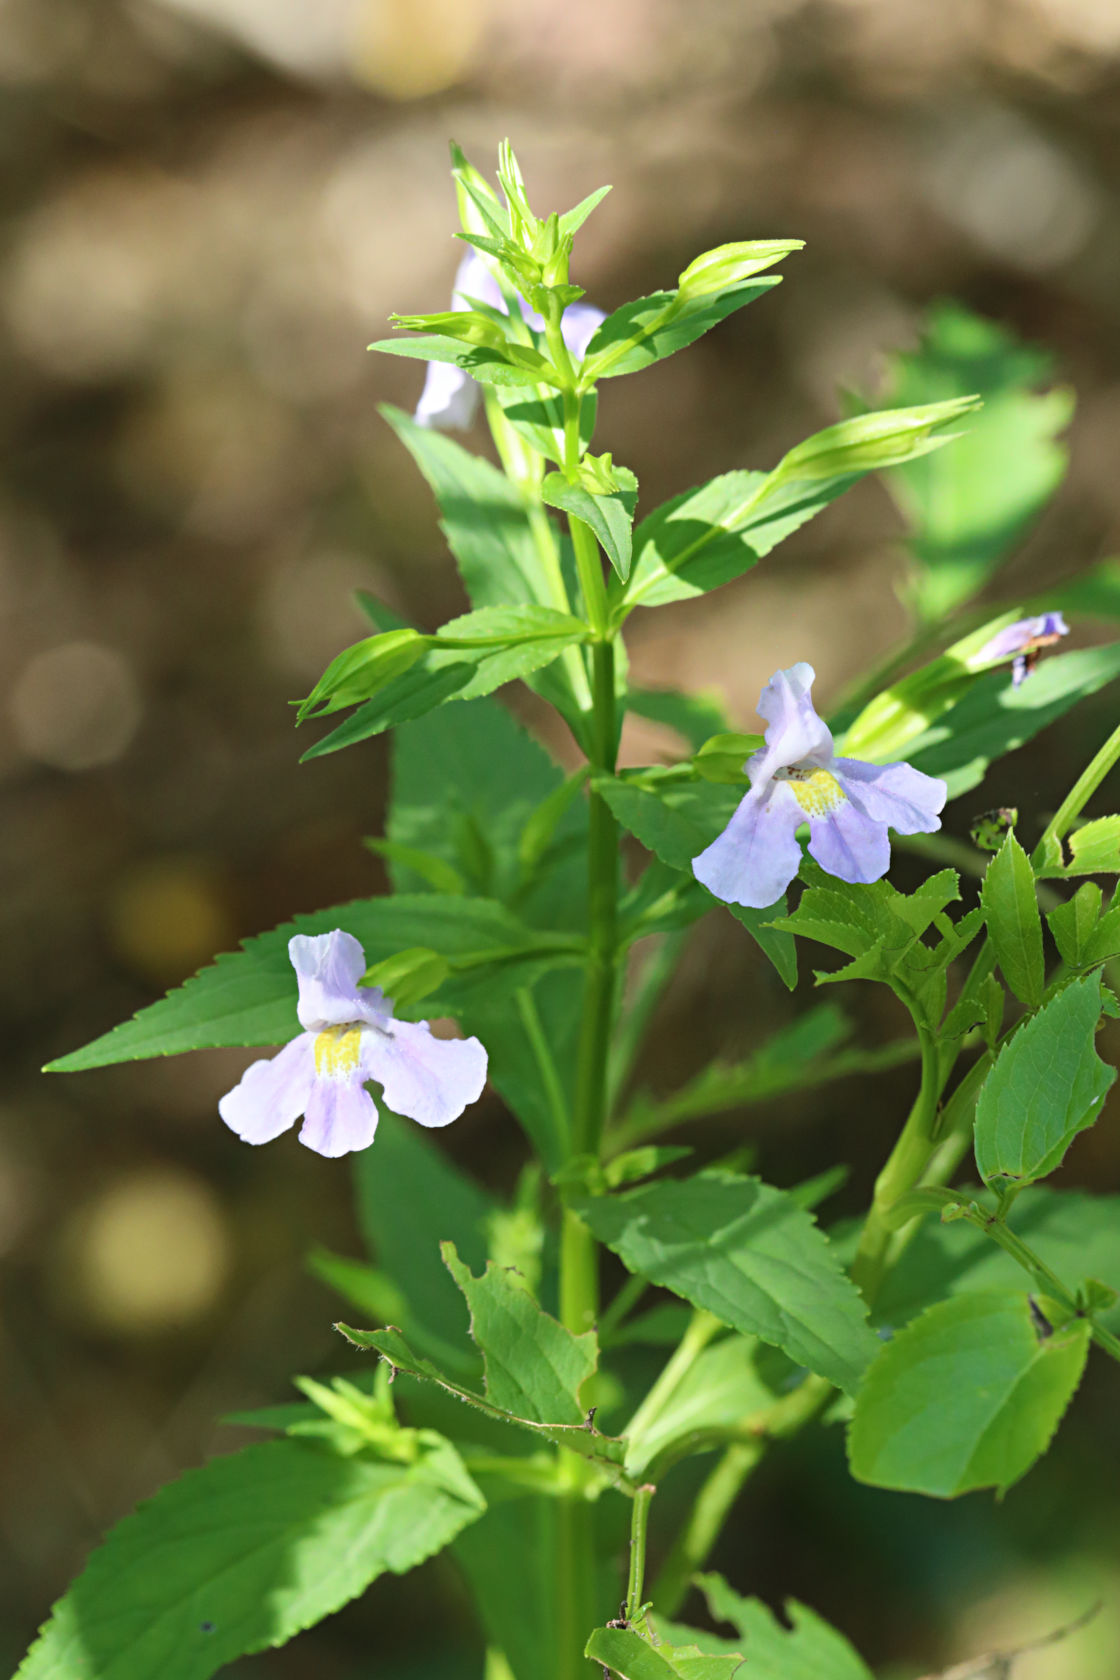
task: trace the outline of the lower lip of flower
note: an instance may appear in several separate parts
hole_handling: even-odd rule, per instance
[[[792,766],[777,773],[777,779],[787,781],[802,808],[809,817],[826,816],[844,802],[845,796],[841,787],[835,776],[825,768]]]
[[[359,1067],[361,1040],[361,1026],[356,1024],[343,1024],[326,1028],[314,1037],[314,1054],[316,1074],[321,1077],[336,1079],[346,1079]]]

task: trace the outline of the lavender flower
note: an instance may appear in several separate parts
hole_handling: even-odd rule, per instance
[[[426,379],[414,416],[418,424],[440,430],[468,428],[473,418],[479,398],[478,385],[470,375],[453,363],[432,362],[428,364]],[[467,299],[474,298],[504,312],[506,305],[500,289],[490,270],[475,250],[469,249],[456,272],[451,309],[461,311],[473,307]],[[604,313],[593,306],[577,302],[566,309],[562,319],[562,334],[569,350],[578,360],[582,358],[595,331],[604,318]],[[544,328],[543,317],[523,303],[522,312],[527,323],[539,332]]]
[[[978,661],[995,661],[1013,657],[1012,676],[1013,687],[1017,688],[1030,675],[1038,661],[1040,650],[1055,643],[1070,632],[1061,612],[1049,612],[1020,620],[1004,628],[980,649],[976,657]]]
[[[764,746],[744,764],[752,785],[723,833],[692,862],[695,875],[718,899],[748,907],[763,908],[778,900],[798,871],[802,857],[795,830],[807,820],[810,828],[809,852],[824,870],[850,883],[871,883],[884,875],[890,862],[889,826],[904,834],[936,831],[947,794],[946,784],[903,763],[880,765],[835,756],[831,732],[815,712],[809,693],[816,674],[806,662],[776,672],[761,694],[758,711],[768,721]]]
[[[444,1040],[432,1038],[428,1022],[410,1023],[393,1020],[393,1003],[378,989],[357,986],[367,966],[360,942],[342,930],[322,935],[292,937],[288,949],[299,987],[297,1014],[304,1031],[270,1059],[257,1060],[218,1105],[222,1119],[243,1140],[256,1145],[274,1139],[304,1115],[300,1141],[323,1156],[334,1157],[370,1146],[377,1127],[377,1109],[364,1084],[372,1079],[382,1086],[385,1106],[432,1128],[449,1124],[480,1096],[486,1077],[487,1054],[478,1039]]]

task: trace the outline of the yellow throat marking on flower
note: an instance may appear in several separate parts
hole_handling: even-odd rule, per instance
[[[810,818],[828,815],[845,801],[846,797],[836,777],[825,768],[804,769],[795,766],[788,769],[784,777],[805,813]]]
[[[342,1024],[327,1028],[316,1035],[314,1041],[314,1054],[316,1074],[320,1077],[343,1079],[355,1072],[359,1066],[361,1042],[361,1026],[356,1024]]]

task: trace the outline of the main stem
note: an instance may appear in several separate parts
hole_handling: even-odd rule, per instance
[[[608,626],[606,593],[599,550],[588,527],[571,518],[570,531],[588,621],[596,638],[591,644],[591,708],[587,745],[592,774],[589,798],[587,957],[571,1136],[571,1156],[599,1154],[609,1101],[609,1056],[616,998],[619,831],[609,807],[594,786],[595,775],[614,773],[617,741],[614,640]],[[579,1680],[588,1672],[582,1649],[596,1621],[594,1506],[586,1499],[581,1483],[582,1461],[572,1458],[572,1491],[561,1503],[557,1586],[560,1636],[559,1669],[565,1680]],[[598,1256],[594,1235],[570,1208],[564,1210],[561,1237],[560,1272],[560,1317],[569,1330],[579,1334],[596,1324],[599,1310]]]
[[[572,1128],[572,1154],[598,1156],[609,1102],[609,1059],[616,995],[619,840],[617,825],[608,805],[594,787],[594,775],[614,773],[617,737],[615,694],[614,640],[607,627],[606,594],[598,548],[589,529],[573,517],[569,525],[589,622],[598,639],[591,643],[592,710],[588,746],[593,779],[589,795],[588,884],[588,949]],[[566,1209],[562,1233],[560,1299],[562,1322],[577,1333],[590,1328],[598,1316],[598,1281],[594,1239],[582,1221]]]

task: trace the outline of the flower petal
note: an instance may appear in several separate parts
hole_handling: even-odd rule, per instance
[[[474,306],[470,300],[475,299],[505,312],[506,306],[499,284],[481,254],[471,246],[467,252],[458,265],[453,286],[451,306],[453,310],[469,310]]]
[[[479,387],[473,378],[454,363],[430,362],[428,366],[424,385],[412,418],[419,425],[438,430],[466,430],[471,426],[480,398]]]
[[[456,1119],[482,1093],[487,1071],[487,1053],[478,1039],[448,1040],[433,1038],[427,1022],[413,1023],[394,1021],[389,1030],[368,1029],[362,1035],[362,1076],[376,1080],[382,1086],[385,1105],[394,1112],[405,1115],[428,1127],[441,1127]]]
[[[999,660],[1020,654],[1037,645],[1049,645],[1070,632],[1060,610],[1033,616],[1016,621],[996,633],[973,657],[978,662]]]
[[[929,776],[902,761],[879,766],[853,759],[837,758],[831,767],[849,799],[869,817],[904,834],[932,832],[940,828],[940,814],[946,802],[947,786],[943,780]]]
[[[296,972],[299,989],[297,1012],[301,1025],[309,1031],[360,1019],[360,1001],[356,987],[367,966],[363,949],[358,940],[342,930],[337,929],[326,934],[315,936],[297,935],[289,940],[289,957]]]
[[[776,672],[762,692],[758,706],[759,714],[769,722],[765,734],[766,746],[748,759],[745,767],[753,785],[770,779],[777,769],[803,763],[828,764],[833,752],[832,734],[813,708],[810,692],[815,676],[813,668],[804,661]]]
[[[794,835],[805,816],[786,783],[773,786],[764,800],[752,790],[740,803],[724,832],[691,862],[696,878],[721,901],[753,908],[765,908],[780,898],[800,867],[802,851]]]
[[[846,798],[825,815],[810,819],[809,852],[825,871],[849,883],[869,883],[880,879],[887,871],[890,861],[890,846],[886,823],[872,818]]]
[[[314,1081],[313,1035],[305,1032],[291,1041],[273,1057],[252,1062],[237,1086],[223,1096],[218,1105],[221,1118],[242,1140],[252,1144],[266,1143],[290,1128],[305,1110]]]
[[[320,1078],[315,1081],[307,1104],[305,1120],[299,1134],[299,1141],[323,1156],[331,1158],[367,1148],[373,1141],[378,1119],[376,1105],[359,1078],[347,1080]]]
[[[562,337],[569,351],[578,359],[582,359],[595,332],[606,317],[604,312],[592,305],[578,302],[569,306],[562,315],[561,325]]]

